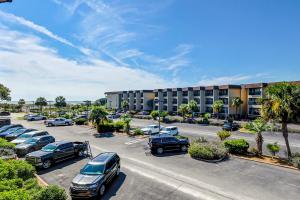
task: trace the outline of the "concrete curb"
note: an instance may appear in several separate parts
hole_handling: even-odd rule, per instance
[[[255,160],[253,159],[240,156],[234,155],[231,154],[230,156],[240,159],[251,161],[258,162],[256,163],[261,163],[274,166],[281,167],[289,169],[292,169],[297,171],[300,172],[300,171],[299,169],[292,166],[283,165],[279,164],[270,163],[257,160]]]
[[[35,174],[34,175],[37,179],[39,185],[43,187],[47,187],[49,184],[40,177],[39,175]]]

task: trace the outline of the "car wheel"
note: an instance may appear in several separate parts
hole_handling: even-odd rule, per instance
[[[52,123],[48,123],[49,128],[50,127],[54,125]]]
[[[163,147],[162,149],[161,147],[157,149],[157,153],[160,154],[162,154],[164,152]]]
[[[65,125],[68,126],[71,124],[68,122],[66,122]]]
[[[99,193],[100,196],[103,196],[105,192],[105,188],[106,189],[104,184],[100,186]]]
[[[44,169],[48,169],[51,165],[51,163],[52,165],[51,160],[45,160],[42,164],[42,166]]]
[[[186,152],[188,150],[187,145],[186,147],[185,145],[181,147],[181,151],[184,152]]]

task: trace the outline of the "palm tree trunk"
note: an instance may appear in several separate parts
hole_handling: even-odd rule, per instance
[[[290,158],[292,155],[290,147],[288,138],[288,134],[287,123],[283,122],[282,122],[282,131],[283,135],[286,145],[288,157]]]
[[[256,139],[257,145],[258,155],[261,156],[262,154],[263,139],[263,137],[261,133],[257,133],[257,135]]]

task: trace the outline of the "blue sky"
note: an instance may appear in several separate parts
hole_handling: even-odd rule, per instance
[[[42,0],[14,0],[14,3],[0,4],[0,81],[12,89],[12,99],[24,98],[30,100],[42,95],[51,100],[58,95],[66,96],[68,100],[74,100],[95,99],[103,96],[105,91],[135,89],[148,89],[166,87],[179,87],[199,85],[232,84],[289,80],[299,80],[300,74],[300,11],[300,1],[260,0],[189,0],[185,1],[175,0],[114,0],[110,1],[92,0]]]

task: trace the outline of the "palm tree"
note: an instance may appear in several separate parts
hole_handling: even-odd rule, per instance
[[[7,87],[0,83],[0,100],[7,100],[7,101],[11,100],[10,93],[11,91]]]
[[[123,100],[125,101],[122,101],[121,105],[123,110],[126,111],[129,109],[129,104],[127,100]]]
[[[195,100],[191,100],[190,102],[189,100],[188,106],[189,110],[192,114],[192,119],[194,116],[194,112],[198,111],[198,106],[196,101]]]
[[[223,109],[224,104],[222,100],[218,100],[214,102],[212,106],[213,109],[216,114],[217,112],[217,119],[219,119],[219,112],[220,114],[222,107]]]
[[[276,120],[281,123],[282,132],[286,145],[288,157],[292,156],[288,138],[288,131],[287,124],[295,121],[300,114],[300,86],[292,83],[282,82],[281,83],[277,83],[273,85],[268,86],[266,89],[266,96],[268,97],[262,100],[262,116],[267,119],[271,119]]]
[[[189,112],[189,108],[188,104],[181,104],[179,107],[178,111],[182,116],[185,121],[186,116]]]
[[[238,110],[240,110],[240,106],[244,103],[243,102],[240,97],[234,97],[231,102],[231,104],[234,108],[235,106],[235,112],[236,110],[235,114],[238,115]],[[240,115],[240,112],[239,113]]]
[[[109,114],[108,113],[104,107],[98,106],[94,106],[96,107],[93,107],[90,114],[89,119],[92,123],[96,125],[97,131],[100,132],[100,127],[104,122],[107,118],[105,117]]]
[[[259,118],[252,122],[251,123],[249,127],[250,130],[255,132],[256,134],[256,140],[258,153],[261,157],[262,153],[263,139],[262,132],[267,130],[268,128],[267,123],[264,119],[260,118]]]
[[[40,111],[42,112],[43,106],[47,106],[48,105],[47,100],[43,97],[38,97],[35,102],[35,106],[36,105],[40,107]]]
[[[130,132],[130,123],[132,119],[130,118],[128,114],[123,114],[121,118],[124,123],[124,130],[128,135]]]

